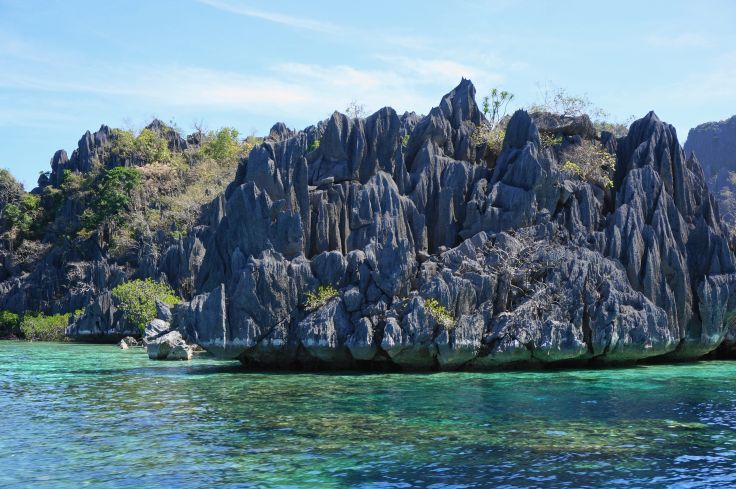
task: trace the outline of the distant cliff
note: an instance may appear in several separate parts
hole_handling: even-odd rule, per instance
[[[702,165],[705,177],[710,189],[718,200],[723,217],[732,228],[736,223],[736,116],[724,121],[718,122],[709,122],[698,126],[690,130],[684,146],[686,154],[694,153]]]

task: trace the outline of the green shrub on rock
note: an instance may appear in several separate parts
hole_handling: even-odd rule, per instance
[[[130,210],[131,202],[131,193],[140,186],[141,178],[140,172],[136,168],[116,167],[106,172],[102,179],[100,187],[91,204],[90,208],[86,209],[82,216],[82,225],[89,230],[94,229],[106,222],[115,223],[121,220],[124,212]]]
[[[14,336],[20,333],[19,325],[20,327],[20,316],[16,314],[9,311],[0,311],[0,337]]]
[[[117,129],[112,130],[113,138],[112,153],[116,155],[123,160],[127,160],[134,164],[159,163],[169,163],[173,160],[173,155],[168,146],[167,140],[157,131],[145,127],[137,136],[132,131]]]
[[[212,131],[208,133],[204,142],[201,147],[201,151],[207,156],[217,161],[229,160],[236,157],[242,149],[239,140],[239,133],[235,128],[224,127],[216,131]]]
[[[566,162],[562,165],[561,170],[590,183],[596,184],[604,188],[613,188],[614,184],[612,177],[614,175],[616,163],[616,157],[608,151],[596,141],[583,140],[581,144],[572,146],[564,151],[563,156]]]
[[[30,233],[33,229],[41,212],[40,199],[37,195],[28,193],[21,196],[17,204],[7,204],[4,208],[4,217],[10,229],[14,231],[19,235],[23,237]]]
[[[437,322],[448,330],[453,328],[455,324],[455,319],[444,306],[440,304],[438,300],[433,298],[429,298],[424,301],[425,308],[428,312]]]
[[[149,278],[144,280],[135,280],[119,285],[112,290],[113,297],[119,302],[118,308],[122,311],[126,318],[130,323],[135,325],[143,331],[148,323],[156,317],[156,299],[168,305],[175,305],[181,301],[175,294],[173,290],[166,284],[154,281]]]
[[[42,313],[26,313],[22,318],[20,322],[20,332],[25,339],[31,341],[63,341],[65,338],[65,331],[71,314],[46,315]]]
[[[338,295],[338,291],[333,286],[327,285],[320,285],[316,292],[308,292],[306,302],[304,306],[307,311],[315,310],[327,304],[330,300]]]

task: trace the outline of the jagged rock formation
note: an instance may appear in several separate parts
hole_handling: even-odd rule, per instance
[[[686,154],[694,153],[702,165],[705,178],[711,191],[715,194],[724,219],[732,228],[736,220],[736,116],[724,121],[702,124],[690,130],[684,146]]]
[[[179,331],[169,331],[147,343],[146,347],[149,358],[153,360],[191,360],[193,355],[193,348],[187,344]]]
[[[544,147],[534,118],[520,110],[509,121],[501,154],[493,161],[484,160],[485,149],[471,137],[484,118],[476,104],[473,84],[465,80],[425,117],[400,116],[387,107],[362,120],[335,113],[327,122],[296,133],[281,125],[241,163],[235,179],[205,213],[204,222],[165,255],[162,262],[192,273],[195,295],[190,302],[175,308],[173,322],[187,337],[221,358],[237,358],[245,364],[329,368],[490,368],[511,363],[600,362],[632,361],[650,357],[695,358],[714,350],[723,340],[736,307],[736,270],[715,201],[708,192],[702,169],[695,158],[686,159],[673,128],[651,113],[633,124],[627,136],[617,140],[607,135],[602,142],[617,159],[613,188],[585,182],[562,170],[561,153],[591,135],[587,126],[545,122],[545,129],[564,137],[561,146]],[[322,285],[335,287],[340,293],[315,310],[305,309],[306,294]],[[434,299],[454,318],[451,324],[441,319],[428,299]]]
[[[162,142],[175,164],[149,160],[134,154],[121,154],[121,137],[136,138],[133,134],[103,126],[97,132],[84,134],[70,158],[62,149],[52,157],[50,172],[41,175],[37,187],[28,194],[39,199],[41,225],[34,236],[13,243],[6,220],[0,220],[0,309],[22,314],[27,311],[57,314],[84,309],[84,313],[67,332],[70,336],[87,340],[114,341],[128,335],[140,335],[140,330],[126,321],[110,291],[116,286],[131,279],[148,277],[169,282],[186,298],[191,290],[191,278],[204,251],[192,236],[182,240],[176,236],[190,231],[190,227],[175,229],[161,225],[154,227],[147,216],[161,217],[170,206],[165,199],[183,196],[198,168],[206,165],[209,173],[220,161],[202,161],[199,147],[205,136],[198,132],[186,138],[156,119],[146,127],[150,146]],[[126,227],[118,227],[82,230],[82,217],[89,211],[106,172],[121,166],[138,169],[143,183],[134,198],[138,214],[125,216]],[[234,163],[229,170],[225,165],[215,170],[228,176],[222,185],[205,188],[212,195],[204,199],[210,200],[232,179],[235,169]],[[118,237],[126,246],[113,246]],[[192,214],[197,214],[198,206],[192,205]],[[0,217],[4,203],[0,201]]]

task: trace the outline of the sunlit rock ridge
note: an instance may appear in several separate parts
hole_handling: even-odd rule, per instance
[[[195,296],[175,309],[174,324],[192,340],[221,358],[238,359],[247,365],[298,368],[486,369],[512,364],[523,365],[635,361],[654,357],[693,359],[715,350],[726,338],[736,303],[736,270],[716,204],[706,187],[701,166],[695,159],[686,159],[673,127],[659,120],[653,112],[633,123],[626,137],[615,139],[604,133],[603,144],[617,157],[613,187],[587,183],[562,170],[561,148],[580,143],[581,135],[566,135],[560,145],[543,146],[535,119],[518,110],[509,121],[501,154],[494,161],[473,138],[475,128],[484,122],[471,81],[465,79],[422,119],[384,108],[363,120],[336,113],[327,121],[295,133],[281,124],[241,163],[234,181],[207,209],[204,221],[161,258],[167,269],[193,270]],[[315,309],[306,307],[308,294],[321,287],[331,287],[338,292]]]

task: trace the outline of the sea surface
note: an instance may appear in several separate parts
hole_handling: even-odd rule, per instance
[[[225,487],[363,488],[590,487],[736,487],[736,362],[709,362],[616,369],[529,372],[404,374],[330,374],[250,372],[233,363],[202,359],[186,363],[152,362],[141,350],[123,351],[113,346],[9,342],[0,342],[0,487],[59,488],[97,487],[196,488]]]

